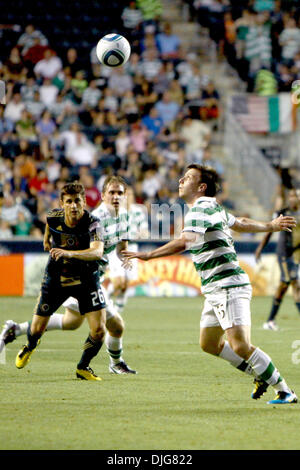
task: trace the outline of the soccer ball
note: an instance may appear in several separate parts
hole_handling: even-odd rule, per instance
[[[96,49],[96,54],[99,61],[103,64],[109,67],[118,67],[125,64],[128,60],[130,56],[131,50],[130,44],[126,38],[121,35],[114,33],[108,34],[101,38],[97,44]]]

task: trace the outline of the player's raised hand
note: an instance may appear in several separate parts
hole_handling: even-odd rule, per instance
[[[274,232],[279,231],[283,231],[292,232],[292,229],[296,227],[296,220],[294,217],[290,216],[284,216],[281,214],[280,216],[272,220],[271,224]]]
[[[126,251],[122,251],[121,253],[124,257],[125,258],[129,260],[132,259],[136,258],[139,259],[146,261],[149,259],[148,253],[146,252],[136,252]]]

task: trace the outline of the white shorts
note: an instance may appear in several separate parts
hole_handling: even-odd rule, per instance
[[[115,317],[118,313],[118,312],[113,302],[108,296],[107,292],[103,285],[101,285],[101,289],[105,299],[106,305],[106,309],[105,307],[106,313],[106,320],[108,320],[111,318]],[[68,308],[75,311],[79,313],[79,307],[78,302],[75,298],[71,297],[70,297],[63,303],[63,307]]]
[[[250,303],[252,295],[252,289],[251,284],[239,287],[234,287],[226,289],[219,288],[219,291],[212,294],[206,294],[204,306],[201,317],[200,328],[220,326],[224,331],[234,325],[251,325],[251,318]]]
[[[108,272],[108,277],[112,279],[120,277],[128,279],[130,281],[135,281],[138,277],[138,260],[136,259],[131,260],[132,268],[130,269],[126,269],[122,266],[122,262],[118,256],[116,250],[107,255],[109,263],[108,268],[109,274]],[[128,251],[137,251],[137,245],[128,245]]]

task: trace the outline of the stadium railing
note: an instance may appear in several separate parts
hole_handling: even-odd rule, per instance
[[[248,183],[248,188],[253,190],[263,208],[268,212],[273,209],[274,198],[277,185],[281,183],[279,177],[274,169],[264,156],[262,152],[257,148],[250,135],[248,135],[237,121],[231,112],[227,108],[225,117],[224,145],[227,158],[235,167]]]

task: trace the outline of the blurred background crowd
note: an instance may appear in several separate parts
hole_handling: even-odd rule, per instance
[[[6,104],[0,105],[0,180],[4,197],[0,222],[0,237],[25,236],[42,237],[48,209],[58,206],[58,192],[65,182],[79,180],[86,186],[88,210],[99,205],[104,178],[110,174],[119,174],[134,188],[136,201],[150,207],[152,203],[183,204],[178,198],[178,180],[189,162],[204,163],[214,167],[223,178],[218,200],[233,212],[236,206],[229,196],[224,165],[214,157],[211,147],[212,137],[222,125],[222,96],[214,81],[202,71],[202,58],[195,52],[186,49],[171,22],[163,20],[163,3],[159,0],[113,1],[107,2],[87,0],[83,9],[81,1],[64,2],[55,0],[44,9],[43,2],[18,0],[14,4],[14,12],[1,14],[0,79],[6,83]],[[219,56],[236,70],[249,91],[264,94],[290,90],[291,83],[300,77],[300,7],[296,1],[250,0],[180,0],[189,22],[197,22],[208,30]],[[103,35],[112,32],[123,34],[130,41],[132,49],[130,60],[122,67],[114,69],[100,65],[95,53],[96,44]]]

